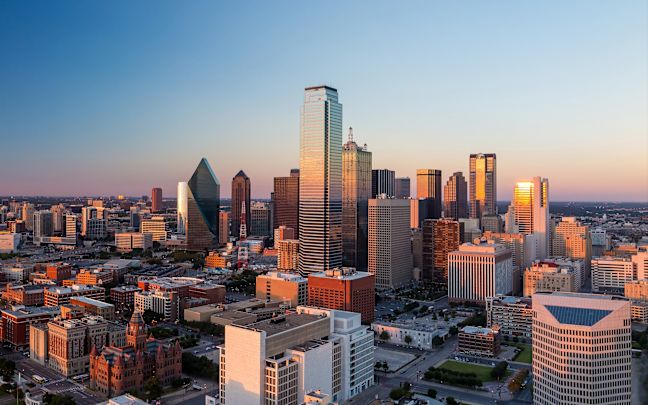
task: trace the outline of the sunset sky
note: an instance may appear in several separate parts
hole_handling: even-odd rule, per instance
[[[299,113],[305,86],[324,84],[337,88],[343,105],[344,127],[353,126],[356,142],[368,144],[376,168],[388,168],[413,179],[417,168],[442,169],[444,182],[455,170],[467,174],[469,153],[497,153],[499,200],[510,199],[515,181],[538,176],[549,177],[552,201],[648,201],[648,53],[647,3],[643,1],[500,1],[325,1],[242,1],[109,1],[3,1],[0,5],[0,195],[143,195],[156,185],[163,188],[165,197],[174,197],[177,181],[187,181],[201,157],[206,157],[221,182],[221,196],[229,197],[232,177],[242,168],[251,178],[253,198],[269,198],[273,176],[284,176],[299,163]]]

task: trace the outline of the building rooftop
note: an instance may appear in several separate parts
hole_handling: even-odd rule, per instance
[[[474,334],[478,334],[487,335],[491,334],[495,332],[493,329],[489,328],[480,327],[472,326],[466,326],[461,329],[462,333]]]
[[[8,314],[17,318],[24,318],[36,315],[46,314],[50,314],[54,315],[60,312],[59,308],[55,307],[33,307],[15,306],[10,309],[2,309],[1,312]]]
[[[136,287],[138,286],[130,285],[123,285],[121,286],[115,287],[110,290],[112,291],[125,292],[136,291],[140,291],[140,288]]]
[[[309,277],[330,278],[335,278],[341,280],[355,280],[371,276],[371,274],[367,272],[358,271],[354,268],[348,267],[343,267],[341,268],[337,268],[315,273],[310,274]]]
[[[75,297],[70,300],[73,300],[79,302],[81,302],[98,307],[104,308],[108,308],[113,307],[113,305],[102,301],[82,296],[83,297]]]
[[[290,314],[262,321],[248,325],[247,328],[259,331],[265,331],[268,337],[280,333],[312,323],[323,318],[322,317],[313,315],[303,314]]]
[[[272,271],[264,275],[259,275],[258,278],[264,278],[279,279],[291,282],[307,282],[307,279],[298,274],[294,273],[283,272],[277,271]]]
[[[101,291],[105,290],[101,287],[88,285],[82,285],[76,284],[69,287],[47,287],[47,292],[54,294],[69,294],[74,292],[87,291]]]
[[[584,308],[570,307],[547,305],[546,307],[559,323],[584,326],[592,326],[597,323],[611,313],[613,311],[607,310]]]

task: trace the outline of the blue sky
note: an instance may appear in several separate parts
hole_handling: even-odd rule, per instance
[[[536,176],[549,177],[552,200],[648,201],[648,62],[647,7],[645,1],[510,1],[302,2],[229,2],[207,1],[173,2],[3,1],[0,10],[0,195],[141,195],[154,186],[163,186],[165,196],[174,196],[177,181],[186,181],[202,156],[207,157],[221,182],[223,196],[229,196],[231,178],[242,168],[251,178],[254,197],[269,197],[274,176],[287,175],[290,167],[298,167],[299,111],[306,85],[327,84],[338,88],[344,108],[344,127],[353,126],[357,141],[369,144],[376,168],[391,168],[400,176],[414,176],[416,168],[441,168],[445,179],[454,171],[467,171],[468,153],[497,152],[499,199],[509,199],[515,181]]]

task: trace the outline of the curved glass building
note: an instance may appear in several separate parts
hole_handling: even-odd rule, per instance
[[[191,178],[187,183],[187,218],[184,226],[185,230],[187,246],[187,250],[201,250],[210,248],[217,243],[219,232],[220,185],[219,181],[213,172],[207,160],[203,158],[198,165]]]

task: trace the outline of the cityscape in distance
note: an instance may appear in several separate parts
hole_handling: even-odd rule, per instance
[[[632,0],[609,3],[532,3],[355,2],[303,3],[285,2],[138,2],[52,3],[11,1],[0,4],[0,84],[8,96],[0,107],[0,297],[0,404],[369,405],[638,405],[648,403],[648,57],[648,3]]]

